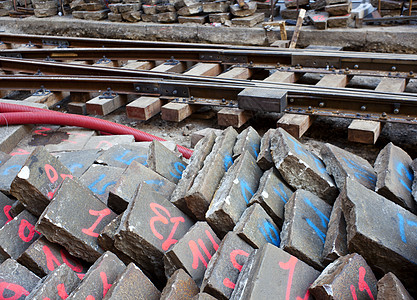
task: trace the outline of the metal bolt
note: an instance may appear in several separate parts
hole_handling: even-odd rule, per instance
[[[359,117],[360,117],[360,113],[356,113],[356,116]]]
[[[319,107],[324,107],[325,105],[325,103],[324,102],[320,102],[319,105]]]
[[[396,67],[394,65],[391,69],[392,71],[396,71]]]
[[[289,106],[288,111],[292,111],[292,109],[294,108],[290,107]]]
[[[349,72],[349,68],[347,66],[345,69],[346,72]]]
[[[225,103],[226,101],[226,99],[224,97],[222,100],[222,103]]]
[[[308,110],[311,111],[312,109],[311,105],[310,107],[309,105]]]
[[[393,114],[398,114],[399,113],[399,109],[397,108],[395,108],[393,112],[395,113]]]
[[[203,55],[201,55],[201,58],[204,59],[206,57]]]
[[[138,85],[135,89],[136,91],[140,91],[140,87]]]
[[[158,88],[156,87],[153,89],[156,93],[158,90]]]
[[[289,102],[290,100],[290,103],[293,103],[295,100],[292,98],[290,98]]]
[[[177,94],[177,90],[173,90],[172,94],[175,95]]]
[[[384,111],[382,114],[382,117],[386,117],[387,115]]]
[[[194,99],[193,95],[192,97],[191,95],[190,100],[193,101]]]
[[[359,67],[356,63],[354,66],[354,69],[358,69]]]
[[[363,111],[367,110],[366,109],[366,106],[361,106],[360,110],[361,109]]]

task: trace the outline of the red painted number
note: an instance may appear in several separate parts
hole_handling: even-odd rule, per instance
[[[107,276],[105,272],[100,272],[100,276],[103,284],[103,298],[104,298],[108,291],[112,285],[113,284],[108,284]],[[86,297],[86,300],[95,300],[95,297],[91,295],[90,295]]]
[[[153,233],[158,239],[162,240],[165,238],[155,229],[155,222],[161,222],[166,225],[170,222],[174,224],[169,235],[166,239],[162,244],[162,248],[164,251],[168,250],[171,245],[175,244],[179,240],[173,239],[173,237],[177,229],[180,222],[185,222],[184,217],[171,217],[169,211],[164,207],[156,203],[151,203],[150,206],[151,210],[157,215],[152,217],[150,221],[150,227]],[[163,216],[160,212],[160,210],[164,212],[168,217]]]
[[[99,235],[98,233],[94,232],[94,231],[97,226],[105,216],[109,215],[111,213],[110,209],[107,208],[100,211],[91,210],[91,208],[89,211],[90,215],[96,216],[98,217],[97,219],[91,227],[87,229],[85,228],[82,229],[82,232],[90,236],[94,237],[98,237]]]
[[[59,297],[60,297],[64,300],[69,297],[68,296],[68,295],[66,291],[64,283],[60,284],[57,287]]]
[[[5,216],[6,214],[7,219],[6,223],[4,224],[6,224],[12,220],[13,220],[13,218],[10,214],[10,210],[12,206],[10,205],[5,205],[3,209]]]
[[[58,176],[58,173],[54,167],[49,164],[45,164],[44,169],[47,176],[50,182],[54,184],[59,178],[60,177],[61,177],[61,181],[68,177],[72,179],[74,177],[70,174],[59,174]],[[53,191],[48,192],[48,198],[52,199],[57,189],[57,188]]]
[[[230,254],[230,259],[234,268],[236,268],[240,273],[243,266],[238,263],[237,264],[236,257],[238,255],[242,255],[248,257],[249,255],[248,253],[240,249],[235,249],[237,250],[233,250]],[[233,289],[235,288],[235,283],[232,282],[229,278],[225,278],[223,281],[223,284],[227,287]]]
[[[314,17],[313,15],[313,20],[316,21],[324,21],[327,19],[322,15],[315,15]]]
[[[210,260],[212,256],[205,245],[202,239],[197,239],[197,243],[193,240],[189,241],[189,246],[193,256],[193,260],[192,267],[193,269],[197,269],[199,265],[199,259],[203,264],[206,269],[207,267],[208,261]],[[212,243],[214,250],[217,251],[218,247],[218,245],[211,234],[208,230],[205,230],[205,233]],[[208,259],[208,260],[205,259],[197,245],[198,244],[203,251]]]
[[[68,252],[61,248],[60,252],[62,261],[72,269],[73,271],[78,273],[83,271],[83,267],[75,258],[71,257],[70,256]],[[48,246],[44,245],[42,249],[45,255],[48,270],[53,271],[55,268],[55,264],[60,267],[61,263],[52,252]],[[77,274],[80,279],[84,278],[84,274]],[[69,260],[70,258],[73,262],[72,264]]]
[[[289,300],[290,298],[292,284],[295,267],[298,260],[295,256],[291,256],[288,262],[284,263],[285,262],[279,262],[279,265],[281,269],[288,270],[289,272],[289,276],[288,276],[286,293],[285,300]],[[307,289],[307,291],[303,298],[302,298],[298,296],[297,295],[296,300],[307,300],[309,297],[309,292]]]
[[[36,227],[27,221],[28,220],[22,219],[20,225],[19,224],[18,234],[21,240],[25,242],[31,242],[34,237],[36,233],[40,235],[40,233],[34,229]],[[28,230],[28,234],[26,236],[25,232],[25,228],[26,229]]]
[[[101,147],[101,145],[105,145],[104,144],[110,147],[114,145],[110,142],[105,140],[102,141],[101,140],[95,148],[96,149],[102,148]]]
[[[365,268],[361,266],[359,269],[359,277],[358,286],[360,291],[366,291],[370,299],[374,300],[374,296],[373,296],[368,284],[365,281],[366,270]],[[353,300],[357,300],[357,298],[356,291],[354,285],[351,285],[350,288]]]
[[[0,299],[9,300],[17,300],[21,298],[23,296],[28,296],[29,292],[23,287],[17,284],[10,283],[3,281],[4,282],[0,282]],[[8,292],[6,297],[5,295],[5,291],[7,290]],[[9,295],[12,294],[9,292],[13,292],[13,295]]]
[[[34,132],[36,135],[40,135],[47,136],[47,134],[43,132],[47,132],[51,130],[51,128],[46,127],[42,127],[39,129],[34,131]]]
[[[11,156],[22,155],[28,155],[31,153],[23,149],[18,148],[20,149],[16,149],[18,150],[15,152],[10,153]]]

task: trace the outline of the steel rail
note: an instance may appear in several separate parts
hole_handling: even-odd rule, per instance
[[[77,48],[35,49],[31,48],[21,49],[7,49],[0,51],[1,56],[15,57],[29,59],[42,59],[69,60],[98,60],[104,57],[113,60],[133,59],[142,60],[168,60],[172,58],[182,61],[194,61],[220,63],[227,65],[242,63],[257,66],[276,66],[280,64],[304,67],[345,69],[374,70],[396,72],[405,72],[413,74],[417,69],[417,55],[353,52],[343,51],[325,52],[313,50],[311,51],[273,50],[227,49],[192,48],[160,48]]]
[[[154,78],[157,80],[176,80],[176,82],[184,81],[189,82],[193,81],[217,84],[232,84],[243,85],[247,87],[261,86],[272,87],[280,87],[289,88],[292,90],[299,90],[308,92],[316,90],[329,92],[336,91],[342,91],[347,94],[357,94],[362,95],[377,94],[378,96],[385,95],[392,99],[398,99],[410,97],[413,99],[417,96],[414,94],[401,93],[397,94],[377,92],[370,90],[363,90],[348,88],[339,88],[319,87],[308,85],[297,84],[279,83],[264,81],[236,79],[230,79],[213,77],[189,75],[153,71],[149,70],[133,70],[118,68],[96,66],[67,64],[63,63],[38,61],[39,60],[29,60],[10,58],[0,58],[0,67],[6,71],[19,71],[34,74],[40,71],[39,76],[42,77],[46,75],[67,76],[77,75],[78,76],[94,76],[94,78],[106,76],[114,78],[117,77],[137,77],[138,79]]]
[[[233,107],[240,106],[240,100],[239,93],[248,87],[266,89],[274,89],[279,94],[284,91],[287,95],[285,102],[276,112],[289,111],[293,113],[325,115],[330,115],[340,117],[374,119],[381,121],[417,124],[417,96],[410,94],[396,94],[356,89],[342,88],[325,88],[296,84],[288,84],[266,83],[262,81],[248,81],[242,80],[229,82],[225,80],[216,83],[211,81],[194,81],[147,78],[111,77],[65,76],[22,76],[0,76],[0,89],[34,90],[43,87],[52,91],[70,91],[77,92],[104,91],[109,88],[115,92],[126,94],[151,95],[167,97],[176,101],[192,104],[206,105],[210,103],[217,105],[228,104]],[[279,101],[272,97],[271,101]]]

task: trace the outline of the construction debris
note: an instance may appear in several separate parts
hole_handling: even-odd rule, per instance
[[[323,161],[282,129],[271,129],[262,138],[251,126],[239,134],[230,127],[217,136],[212,131],[198,143],[188,165],[176,153],[158,142],[140,144],[117,137],[111,141],[124,143],[93,151],[95,159],[79,161],[89,165],[77,177],[65,167],[67,157],[59,153],[55,157],[47,151],[49,139],[44,139],[45,145],[21,150],[24,158],[14,172],[2,173],[2,182],[9,182],[8,196],[0,194],[0,204],[4,214],[0,219],[0,254],[4,261],[0,266],[1,291],[34,299],[41,296],[50,297],[55,290],[69,295],[68,299],[88,298],[103,299],[137,299],[138,295],[146,299],[179,299],[192,298],[241,299],[273,297],[309,297],[336,299],[365,296],[375,299],[389,295],[416,296],[417,234],[417,217],[414,213],[416,180],[413,175],[411,159],[406,152],[391,143],[380,152],[373,169],[369,162],[331,144],[322,145],[321,153]],[[62,143],[59,151],[69,151],[74,157],[86,150],[75,150],[72,143]],[[24,205],[24,209],[13,218],[9,213],[16,203]],[[88,148],[100,142],[96,135],[82,141]],[[3,154],[5,166],[17,156]],[[45,135],[62,135],[63,130],[56,128]],[[111,167],[112,157],[126,163]],[[101,198],[107,189],[110,195],[108,200]],[[400,183],[391,187],[391,182],[398,179]],[[140,160],[144,152],[147,159]]]

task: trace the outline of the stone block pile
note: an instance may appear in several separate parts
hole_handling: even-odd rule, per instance
[[[352,5],[352,0],[317,0],[309,5],[313,9],[307,13],[309,18],[316,28],[320,29],[324,29],[338,27],[347,27],[353,23],[353,19],[351,15]]]
[[[411,299],[417,295],[417,163],[402,149],[391,143],[380,152],[373,166],[362,158],[330,144],[324,144],[313,152],[281,128],[270,129],[262,138],[251,126],[239,133],[230,127],[217,135],[210,131],[196,144],[193,155],[189,160],[182,158],[174,145],[168,142],[134,142],[132,136],[96,136],[93,131],[54,126],[39,126],[9,154],[0,153],[0,299],[210,299]]]
[[[96,21],[101,20],[107,19],[109,11],[106,4],[103,0],[74,0],[70,2],[70,7],[72,11],[72,16],[77,19],[96,20]]]

